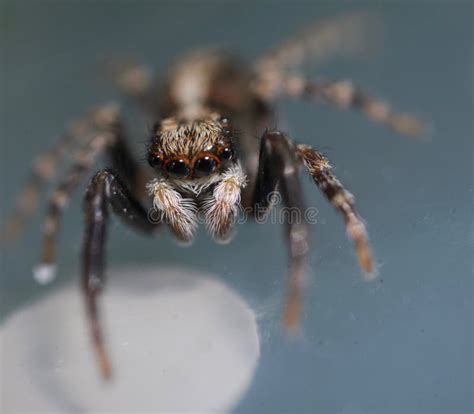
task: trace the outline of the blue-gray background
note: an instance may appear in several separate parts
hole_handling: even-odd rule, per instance
[[[306,296],[303,341],[287,341],[279,329],[280,307],[285,288],[286,265],[285,248],[278,225],[242,225],[233,244],[216,247],[204,232],[192,247],[184,249],[175,245],[168,236],[151,240],[138,237],[115,221],[108,250],[109,264],[156,263],[158,278],[160,263],[183,264],[218,274],[254,307],[261,317],[262,354],[252,386],[235,411],[241,413],[309,412],[336,413],[465,413],[472,412],[472,285],[473,29],[473,2],[269,2],[35,1],[13,0],[0,2],[1,82],[1,118],[2,214],[12,205],[12,198],[25,177],[32,158],[52,143],[65,124],[92,104],[119,98],[114,89],[99,73],[97,63],[101,58],[122,53],[152,65],[160,74],[181,53],[202,45],[226,45],[249,61],[306,24],[353,10],[377,11],[384,26],[384,43],[375,55],[367,59],[337,60],[308,71],[310,75],[348,78],[391,101],[395,107],[416,112],[433,123],[434,129],[429,141],[419,142],[398,136],[356,114],[304,103],[283,103],[282,108],[294,137],[324,150],[337,167],[337,173],[357,197],[359,209],[367,223],[380,267],[381,278],[371,285],[363,284],[341,220],[307,179],[303,179],[307,202],[319,208],[319,224],[313,228],[312,273]],[[82,226],[80,193],[67,211],[59,247],[59,279],[47,289],[33,283],[30,270],[39,255],[40,213],[30,225],[24,239],[2,253],[1,318],[57,286],[77,272]],[[135,116],[132,141],[138,145],[146,138],[146,125]]]

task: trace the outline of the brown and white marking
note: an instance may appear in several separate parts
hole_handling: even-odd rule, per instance
[[[247,183],[247,179],[241,167],[240,163],[236,163],[223,173],[219,182],[215,187],[211,196],[206,199],[203,205],[204,214],[207,227],[210,232],[216,240],[225,241],[229,240],[232,228],[239,211],[241,198],[241,194]]]

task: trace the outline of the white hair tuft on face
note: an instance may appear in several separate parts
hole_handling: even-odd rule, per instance
[[[193,193],[197,196],[203,191],[212,185],[222,180],[222,176],[218,174],[213,174],[211,176],[193,179],[177,179],[170,181],[174,187]]]
[[[203,208],[207,226],[210,232],[216,239],[225,240],[229,237],[236,217],[237,217],[241,199],[241,192],[247,183],[247,178],[243,171],[240,163],[236,163],[223,173],[219,182],[215,187],[212,195],[205,200],[203,204]]]
[[[218,240],[224,241],[228,239],[240,206],[242,189],[247,185],[247,178],[239,162],[231,166],[221,174],[216,174],[211,177],[193,180],[184,180],[154,179],[147,184],[148,193],[153,196],[153,205],[161,214],[174,233],[181,241],[188,242],[192,240],[198,225],[198,208],[194,199],[184,198],[178,190],[183,190],[191,192],[197,196],[212,185],[215,185],[210,195],[203,200],[202,209],[207,226],[211,234]]]
[[[147,184],[148,193],[154,197],[153,202],[153,207],[162,214],[165,221],[170,227],[175,235],[182,241],[188,242],[192,240],[198,224],[197,209],[196,203],[191,199],[186,199],[169,183],[162,179],[155,179]]]

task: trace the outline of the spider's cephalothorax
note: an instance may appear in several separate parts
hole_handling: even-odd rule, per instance
[[[246,186],[246,177],[242,167],[238,160],[233,136],[234,132],[229,119],[211,111],[202,111],[192,119],[176,117],[163,119],[156,127],[148,149],[148,161],[157,176],[147,184],[148,191],[153,198],[153,205],[162,215],[177,238],[183,241],[190,241],[197,226],[199,211],[204,215],[206,224],[214,237],[219,240],[227,240],[230,234],[231,226],[239,208],[242,188]]]
[[[355,209],[353,197],[333,174],[329,162],[320,152],[306,145],[294,143],[288,136],[276,129],[267,129],[276,125],[275,102],[279,97],[304,98],[360,111],[373,121],[405,134],[420,135],[423,125],[412,116],[391,111],[388,105],[367,95],[347,81],[311,81],[294,71],[307,59],[313,57],[320,59],[342,53],[358,53],[364,48],[370,16],[355,14],[315,25],[266,54],[249,69],[217,50],[192,53],[172,67],[157,99],[154,84],[146,69],[136,65],[116,64],[115,77],[122,91],[150,115],[161,120],[156,126],[147,148],[148,166],[137,164],[128,147],[119,110],[114,106],[101,106],[72,124],[55,147],[38,158],[12,217],[7,223],[3,236],[8,239],[16,235],[34,210],[41,186],[56,175],[56,167],[66,154],[74,154],[74,164],[58,185],[51,197],[45,222],[42,263],[35,271],[36,278],[43,281],[51,276],[54,266],[56,241],[62,212],[79,183],[91,170],[97,157],[104,152],[109,155],[112,168],[101,170],[93,175],[85,196],[85,231],[82,266],[82,283],[93,340],[102,374],[106,377],[112,374],[99,323],[97,299],[103,287],[105,267],[104,256],[109,210],[113,211],[126,224],[143,233],[151,234],[164,225],[182,242],[191,241],[201,216],[215,240],[229,241],[240,206],[245,208],[246,213],[261,218],[271,208],[273,191],[278,191],[285,206],[303,213],[304,205],[298,174],[303,165],[318,187],[344,218],[348,234],[354,244],[360,266],[369,281],[374,276],[374,266],[364,226]],[[307,223],[285,216],[286,234],[290,264],[289,290],[284,315],[284,326],[291,329],[298,326],[303,283],[309,249],[309,231]],[[150,216],[151,208],[159,214]]]

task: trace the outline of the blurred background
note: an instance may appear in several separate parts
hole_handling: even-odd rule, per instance
[[[178,247],[167,234],[154,239],[141,238],[114,219],[108,245],[109,267],[154,266],[158,280],[162,266],[195,269],[210,274],[240,296],[256,314],[261,355],[251,381],[232,411],[238,413],[472,413],[473,329],[472,317],[473,95],[473,2],[354,2],[108,1],[48,1],[4,0],[0,2],[1,118],[2,218],[13,205],[14,196],[25,179],[33,157],[51,145],[67,123],[92,105],[121,99],[100,70],[99,62],[109,56],[129,56],[152,67],[161,75],[179,55],[201,46],[223,46],[250,62],[276,44],[310,23],[353,11],[376,11],[383,26],[383,43],[371,56],[355,59],[337,59],[306,71],[312,77],[349,78],[376,96],[388,99],[395,108],[415,113],[433,124],[432,133],[423,142],[401,137],[355,113],[339,111],[322,105],[283,101],[279,108],[285,119],[285,126],[297,140],[318,147],[331,159],[342,182],[356,195],[359,211],[366,221],[380,269],[380,278],[372,284],[363,283],[341,220],[306,177],[302,179],[307,203],[320,209],[312,236],[311,275],[306,291],[303,336],[295,341],[287,340],[280,327],[287,268],[282,229],[276,225],[243,224],[231,245],[215,245],[203,230],[192,247]],[[65,214],[58,253],[58,278],[51,285],[41,286],[32,280],[31,270],[38,260],[44,202],[21,240],[2,250],[0,324],[6,324],[18,311],[48,296],[77,277],[82,233],[82,185]],[[150,126],[135,111],[126,111],[132,142],[139,157]],[[0,357],[4,360],[16,357],[4,348]],[[1,382],[9,381],[9,372],[1,371]],[[115,282],[109,271],[109,285]]]

